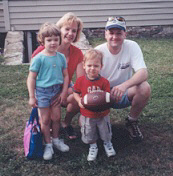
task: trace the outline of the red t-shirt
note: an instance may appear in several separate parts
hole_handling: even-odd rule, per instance
[[[78,93],[83,97],[88,93],[102,90],[108,92],[110,92],[110,84],[108,80],[103,77],[99,76],[98,78],[94,80],[89,80],[86,76],[82,76],[76,80],[76,82],[73,87],[73,91],[76,93]],[[103,117],[107,115],[110,111],[109,109],[101,112],[93,112],[89,110],[84,108],[80,108],[80,111],[82,115],[87,117],[92,118]]]
[[[69,77],[69,83],[70,83],[78,65],[80,63],[83,61],[83,54],[81,50],[75,46],[74,45],[70,45],[70,50],[69,59],[67,64]],[[44,49],[44,46],[40,46],[33,52],[32,57],[32,58]]]

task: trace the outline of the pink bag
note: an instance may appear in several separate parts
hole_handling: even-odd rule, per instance
[[[43,152],[42,137],[41,130],[38,117],[38,112],[37,108],[33,108],[29,119],[26,124],[25,130],[24,133],[24,148],[25,156],[29,159],[33,159],[42,158],[43,156]]]

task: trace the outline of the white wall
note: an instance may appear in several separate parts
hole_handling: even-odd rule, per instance
[[[173,25],[173,0],[46,0],[11,0],[4,0],[3,3],[6,2],[7,7],[6,8],[6,17],[4,17],[5,21],[4,23],[10,23],[5,25],[6,31],[11,30],[12,26],[16,30],[38,30],[41,24],[47,21],[52,22],[56,22],[61,16],[70,11],[75,13],[79,17],[81,18],[84,23],[84,28],[97,28],[104,27],[107,17],[112,16],[123,16],[127,21],[127,26],[137,26],[160,25]],[[1,27],[3,23],[1,20],[4,20],[1,17],[1,7],[0,10],[0,33],[1,31]],[[8,17],[7,12],[10,12]]]

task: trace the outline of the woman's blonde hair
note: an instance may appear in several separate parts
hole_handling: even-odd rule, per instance
[[[80,35],[83,29],[83,23],[79,17],[78,19],[77,15],[76,17],[74,13],[71,12],[67,13],[63,16],[63,18],[62,16],[56,24],[59,29],[61,29],[64,25],[69,24],[71,25],[73,23],[77,23],[77,28],[78,26],[76,37],[74,41],[73,41],[74,43],[78,41],[80,37]]]
[[[86,61],[92,59],[98,58],[100,61],[102,66],[103,64],[103,53],[101,51],[94,49],[90,49],[87,51],[86,52],[84,55],[83,62],[84,65]]]
[[[42,25],[38,33],[37,38],[37,39],[40,44],[40,45],[44,45],[44,41],[45,37],[50,37],[54,35],[54,36],[58,36],[60,41],[59,45],[60,43],[61,45],[61,33],[57,26],[53,23],[45,22],[47,23],[42,24]]]

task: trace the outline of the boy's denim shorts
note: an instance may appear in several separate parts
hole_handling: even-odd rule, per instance
[[[129,106],[131,106],[131,101],[129,101],[127,93],[127,90],[124,95],[123,94],[122,99],[117,103],[116,101],[112,106],[112,108],[116,109],[120,109],[125,108]]]
[[[50,107],[54,96],[60,93],[61,91],[61,86],[60,84],[56,84],[58,85],[54,85],[49,87],[44,88],[42,87],[36,87],[36,96],[38,107],[41,108]]]

